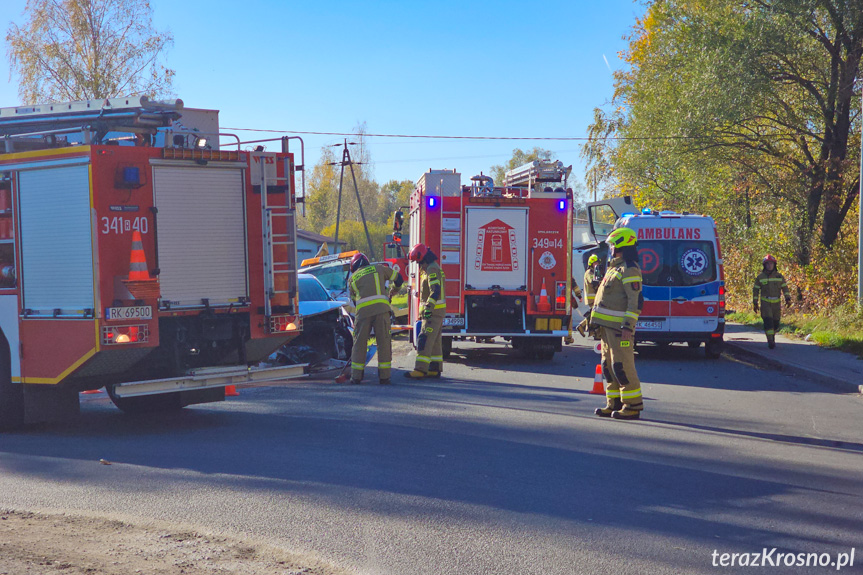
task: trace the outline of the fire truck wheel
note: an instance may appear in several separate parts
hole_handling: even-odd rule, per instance
[[[11,382],[11,371],[9,357],[8,344],[0,346],[0,430],[7,430],[23,425],[25,412],[23,384]],[[0,342],[5,343],[5,338],[0,331]]]
[[[115,406],[125,413],[131,414],[161,412],[178,410],[182,408],[183,406],[180,400],[180,393],[177,392],[146,396],[121,398],[114,393],[114,385],[108,385],[106,389],[111,400]]]
[[[442,355],[444,359],[449,359],[451,355],[453,344],[453,337],[442,337]]]

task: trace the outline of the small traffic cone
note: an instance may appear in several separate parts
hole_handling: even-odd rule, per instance
[[[589,392],[592,394],[605,395],[605,391],[603,383],[603,379],[602,368],[601,364],[597,364],[595,372],[594,382],[593,389]]]
[[[101,393],[101,388],[100,389],[88,390],[82,391],[79,393],[84,394],[97,394]]]
[[[543,278],[539,298],[537,305],[537,311],[542,312],[551,312],[551,306],[548,297],[545,278]]]
[[[235,385],[229,385],[225,387],[225,396],[228,397],[238,396],[240,395],[238,391],[237,390]]]
[[[145,253],[143,249],[142,237],[140,231],[134,230],[132,238],[132,246],[130,259],[129,280],[151,280],[147,267]]]

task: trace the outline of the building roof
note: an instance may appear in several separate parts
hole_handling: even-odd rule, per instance
[[[297,231],[297,236],[317,243],[321,243],[325,242],[332,245],[335,241],[333,237],[326,236],[305,230],[299,229]],[[339,244],[343,245],[347,242],[342,241],[338,241]]]

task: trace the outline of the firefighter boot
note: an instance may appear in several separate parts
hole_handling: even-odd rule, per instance
[[[427,373],[427,377],[440,378],[442,373],[442,365],[438,362],[431,362],[429,368],[429,372]]]
[[[415,369],[414,371],[404,373],[406,378],[413,379],[422,379],[429,376],[427,373]]]
[[[595,409],[595,414],[601,417],[611,417],[613,412],[622,409],[623,405],[621,400],[617,398],[612,399],[607,399],[607,405],[603,408],[599,408]]]
[[[583,337],[587,337],[586,332],[587,334],[588,326],[588,321],[587,319],[583,319],[576,327],[576,331]]]
[[[391,382],[390,378],[383,378],[379,380],[379,384],[382,385],[389,385]]]
[[[774,349],[776,345],[775,342],[775,335],[771,334],[770,333],[767,337],[768,341],[768,348],[770,349]]]
[[[614,419],[625,420],[636,420],[640,418],[641,411],[633,409],[629,406],[624,405],[622,409],[616,410],[611,413],[611,417]]]

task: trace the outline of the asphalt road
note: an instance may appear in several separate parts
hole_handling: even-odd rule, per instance
[[[645,420],[629,423],[597,418],[592,411],[605,400],[589,393],[598,356],[586,345],[568,347],[551,362],[521,360],[503,346],[458,343],[443,380],[411,382],[394,373],[391,387],[337,385],[324,381],[245,389],[224,403],[194,406],[174,415],[135,417],[123,415],[103,396],[85,396],[81,417],[74,422],[0,435],[0,508],[97,513],[133,519],[158,519],[254,539],[317,556],[360,573],[389,575],[709,573],[723,553],[753,553],[776,547],[778,553],[855,553],[855,572],[863,568],[863,399],[729,359],[706,360],[702,351],[675,346],[665,351],[642,349],[637,360],[646,402]],[[778,567],[767,571],[810,573],[836,571],[836,567]],[[393,364],[408,368],[410,360],[402,355]]]

